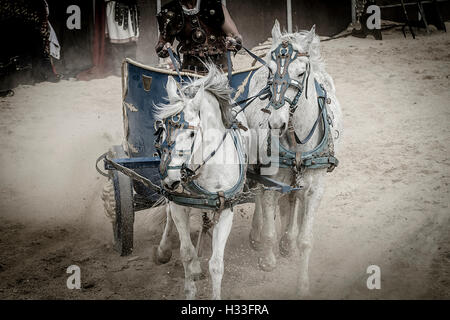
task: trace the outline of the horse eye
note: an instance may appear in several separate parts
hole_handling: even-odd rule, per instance
[[[303,72],[298,75],[300,77],[301,77],[306,73],[304,72]]]
[[[190,137],[193,138],[195,134],[193,133],[195,132],[191,132]]]

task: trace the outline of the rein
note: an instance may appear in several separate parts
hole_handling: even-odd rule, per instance
[[[183,79],[180,72],[179,67],[179,61],[175,58],[175,54],[174,54],[172,49],[169,47],[167,50],[169,54],[169,56],[173,65],[174,66],[180,80],[180,82],[183,82]]]

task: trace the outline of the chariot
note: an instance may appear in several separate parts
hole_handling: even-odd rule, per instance
[[[154,112],[156,105],[166,102],[167,95],[165,86],[169,76],[173,76],[177,81],[190,81],[203,75],[185,72],[180,72],[144,65],[127,58],[122,65],[122,106],[124,130],[124,140],[122,145],[115,145],[97,160],[97,171],[111,179],[114,191],[113,220],[113,230],[116,250],[123,256],[131,254],[133,249],[133,240],[134,218],[136,212],[148,209],[159,205],[158,200],[162,198],[159,191],[160,179],[159,167],[160,159],[154,144],[156,129]],[[253,67],[248,69],[236,71],[231,74],[232,97],[234,101],[245,101],[248,95],[250,80],[259,67]],[[278,188],[281,192],[286,193],[292,191],[292,187],[248,171],[247,177],[269,186]],[[106,173],[99,169],[98,165],[103,159]]]

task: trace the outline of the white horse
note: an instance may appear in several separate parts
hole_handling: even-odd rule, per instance
[[[315,27],[308,31],[289,34],[281,32],[278,21],[276,21],[272,31],[272,47],[265,60],[269,67],[272,76],[286,68],[293,85],[284,87],[280,85],[273,94],[273,104],[268,106],[268,101],[256,99],[245,111],[250,129],[270,128],[279,130],[279,143],[299,155],[314,149],[320,144],[324,135],[324,124],[320,121],[317,94],[315,81],[323,85],[327,93],[328,101],[325,103],[330,120],[330,139],[336,152],[342,132],[340,107],[335,95],[335,88],[331,77],[326,73],[320,56],[319,45],[320,39],[315,33]],[[302,189],[285,196],[273,191],[265,191],[261,196],[257,196],[250,239],[251,247],[262,252],[259,263],[260,268],[266,271],[272,271],[276,265],[276,258],[274,252],[274,245],[277,239],[275,221],[277,209],[280,213],[283,233],[279,243],[280,255],[289,256],[297,247],[300,254],[298,289],[299,296],[306,296],[309,292],[308,264],[313,242],[313,220],[324,191],[326,169],[311,169],[298,166],[298,174],[294,168],[280,168],[272,178],[285,183],[302,187]],[[268,83],[269,71],[264,66],[255,75],[250,85],[250,97],[258,92]],[[277,60],[278,48],[285,49],[288,54],[291,47],[294,52],[285,60]],[[312,132],[310,139],[304,144],[300,144],[294,139],[304,140]],[[312,131],[314,123],[319,119],[316,130]],[[292,123],[294,131],[288,129]],[[265,141],[265,137],[260,137],[259,141]],[[301,94],[297,101],[294,96]],[[283,96],[289,99],[284,101]]]
[[[166,123],[165,136],[160,140],[165,141],[169,140],[168,148],[163,148],[161,157],[166,175],[163,180],[163,185],[172,195],[195,194],[182,176],[182,167],[188,168],[198,187],[216,195],[236,187],[236,194],[242,190],[246,169],[246,143],[248,138],[235,127],[230,129],[232,119],[230,95],[231,91],[226,76],[214,66],[209,66],[209,72],[207,76],[193,82],[180,89],[173,78],[169,77],[167,85],[169,104],[158,107],[157,117]],[[195,282],[201,274],[199,258],[190,237],[190,215],[214,212],[214,228],[212,236],[212,255],[209,261],[209,268],[213,289],[213,299],[221,299],[221,285],[224,269],[223,259],[225,246],[232,226],[233,209],[225,206],[215,211],[181,204],[171,197],[166,211],[167,215],[166,225],[162,239],[156,253],[157,262],[165,263],[170,260],[172,247],[170,236],[173,223],[178,231],[181,243],[180,253],[185,271],[185,293],[188,300],[196,297],[196,287]],[[181,125],[171,130],[168,126],[168,119]],[[245,127],[246,123],[245,116],[241,113],[239,120]],[[237,143],[242,147],[242,152],[238,150]],[[224,201],[222,196],[217,202]]]

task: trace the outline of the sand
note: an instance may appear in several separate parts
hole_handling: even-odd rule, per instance
[[[419,299],[450,299],[449,175],[450,65],[450,35],[436,31],[430,35],[420,34],[416,40],[404,39],[399,30],[385,32],[383,41],[349,37],[322,43],[322,48],[327,67],[335,82],[344,117],[345,134],[339,156],[340,166],[328,177],[326,193],[317,213],[314,229],[315,241],[310,263],[311,299]],[[117,76],[85,82],[65,80],[58,83],[44,83],[16,88],[14,96],[0,99],[0,281],[0,299],[41,299],[182,299],[184,272],[176,246],[171,262],[157,266],[152,259],[152,249],[159,241],[162,229],[153,219],[154,211],[139,212],[136,217],[135,251],[131,257],[121,257],[112,249],[112,225],[104,213],[100,196],[105,179],[97,174],[94,167],[96,157],[122,141],[121,82]],[[296,258],[278,258],[278,268],[270,273],[257,270],[257,254],[249,248],[248,241],[253,205],[244,205],[237,208],[233,227],[225,253],[225,271],[222,289],[224,299],[295,299]],[[382,286],[380,290],[368,290],[366,286],[368,265],[377,265],[381,267]],[[74,264],[81,267],[82,290],[68,290],[66,268]],[[211,249],[207,248],[201,263],[207,277],[197,283],[200,299],[208,298],[211,290],[206,261]],[[237,54],[235,66],[246,66],[251,60]]]

